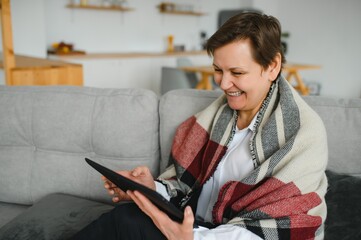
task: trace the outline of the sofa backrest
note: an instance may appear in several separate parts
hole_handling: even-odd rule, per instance
[[[0,91],[0,201],[24,204],[31,204],[47,194],[57,192],[65,193],[102,201],[111,201],[100,180],[100,174],[85,163],[84,157],[88,157],[115,169],[131,169],[139,165],[148,165],[154,174],[158,174],[159,168],[159,131],[158,98],[152,91],[137,89],[102,89],[66,86],[62,87],[11,87],[1,86]]]
[[[59,192],[104,201],[110,201],[102,185],[99,174],[85,163],[84,157],[92,158],[114,169],[131,169],[139,165],[147,165],[155,176],[169,165],[169,154],[176,127],[187,118],[203,109],[223,93],[219,91],[208,91],[185,89],[171,91],[162,96],[160,100],[152,91],[137,89],[105,89],[81,87],[12,87],[0,86],[0,202],[7,202],[23,204],[31,204],[49,193]],[[323,120],[328,134],[329,160],[328,168],[338,172],[361,176],[361,99],[342,99],[319,97],[305,97],[305,99]]]
[[[341,173],[361,176],[361,99],[349,99],[331,98],[316,96],[308,96],[304,98],[309,105],[319,114],[325,125],[328,136],[329,160],[328,169]],[[171,140],[174,136],[176,127],[183,121],[204,108],[223,93],[219,91],[206,91],[186,89],[187,90],[177,90],[171,91],[162,96],[160,103],[160,131],[161,159],[160,170],[163,171],[169,164],[169,155],[172,142]]]
[[[326,97],[308,96],[304,98],[309,105],[317,112],[323,121],[327,132],[329,155],[328,169],[341,173],[357,176],[361,176],[361,99],[354,99],[336,98]]]

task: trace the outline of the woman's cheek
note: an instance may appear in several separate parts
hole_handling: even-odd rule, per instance
[[[218,74],[214,74],[214,79],[215,83],[219,86],[221,82],[221,76]]]

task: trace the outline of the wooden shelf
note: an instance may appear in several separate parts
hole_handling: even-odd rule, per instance
[[[179,11],[171,10],[173,11],[165,10],[161,10],[160,8],[160,13],[165,14],[169,14],[184,15],[200,16],[201,16],[205,15],[206,14],[201,12],[187,11]]]
[[[131,58],[152,58],[163,57],[176,56],[174,57],[183,56],[195,56],[199,55],[203,56],[207,56],[207,52],[203,50],[201,51],[191,51],[169,52],[142,52],[114,53],[90,53],[75,55],[59,55],[49,54],[50,57],[53,58],[61,60],[68,61],[72,59],[81,60],[85,60],[90,59],[88,60],[99,59],[118,59],[122,58],[126,59]]]
[[[15,55],[15,62],[16,64],[15,69],[20,70],[18,69],[35,68],[51,68],[69,66],[81,66],[81,64],[78,64],[66,62],[58,60],[45,59],[43,58],[34,57],[19,55]],[[4,68],[3,60],[0,56],[0,69]],[[1,56],[1,51],[0,54]]]
[[[193,7],[192,5],[188,5],[178,4],[167,2],[161,2],[157,7],[157,9],[158,7],[161,14],[166,14],[183,15],[198,16],[202,16],[206,14],[201,12],[195,11],[193,11]]]
[[[116,11],[131,11],[134,9],[130,8],[127,8],[119,6],[107,6],[89,5],[79,5],[69,4],[65,7],[75,9],[82,9],[95,10],[99,10]]]

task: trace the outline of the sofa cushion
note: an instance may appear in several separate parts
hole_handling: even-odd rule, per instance
[[[113,206],[68,195],[58,194],[53,194],[45,197],[1,228],[0,229],[0,239],[4,240],[27,239],[46,240],[59,239],[67,239],[104,213],[110,211],[113,207]]]
[[[347,99],[326,97],[314,96],[303,97],[309,105],[317,112],[323,121],[327,132],[329,155],[328,169],[330,170],[352,175],[357,176],[361,176],[361,121],[361,99]]]
[[[59,192],[91,199],[105,201],[109,199],[100,181],[100,175],[85,163],[84,156],[94,159],[114,169],[131,169],[139,165],[146,165],[151,169],[152,173],[157,174],[159,170],[159,130],[158,97],[154,92],[144,89],[108,89],[67,86],[22,86],[16,87],[0,86],[0,201],[21,204],[30,205],[48,194]]]
[[[12,219],[26,210],[30,206],[24,205],[13,204],[0,202],[0,228]]]
[[[361,178],[345,174],[339,174],[332,171],[326,171],[329,183],[329,187],[326,196],[326,201],[328,213],[325,225],[325,240],[354,239],[361,239],[361,232],[360,228],[361,224],[361,197],[360,193],[361,185]]]

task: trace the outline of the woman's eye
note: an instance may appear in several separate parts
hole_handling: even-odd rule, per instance
[[[238,72],[232,72],[233,75],[242,75],[244,73]]]

